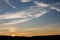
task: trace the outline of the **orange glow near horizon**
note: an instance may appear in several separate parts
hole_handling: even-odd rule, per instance
[[[12,37],[15,37],[15,35],[12,35]]]
[[[59,31],[60,29],[59,29],[53,30],[55,29],[47,30],[43,30],[42,32],[38,30],[40,30],[40,29],[35,31],[35,29],[31,31],[31,29],[27,30],[29,31],[16,31],[12,32],[4,31],[0,31],[0,35],[13,36],[11,37],[18,36],[29,36],[27,37],[32,36],[41,36],[54,35],[60,35],[60,32]]]
[[[33,33],[23,32],[19,32],[7,33],[4,35],[9,36],[13,36],[11,37],[20,36],[29,36],[27,37],[32,36],[42,36],[53,35],[60,35],[60,32],[51,32],[53,31],[49,32],[41,33],[36,32],[38,33]]]

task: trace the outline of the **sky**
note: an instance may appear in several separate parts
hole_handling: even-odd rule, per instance
[[[36,36],[39,35],[37,36],[51,35],[60,35],[60,30],[59,32],[60,28],[60,0],[0,0],[0,35],[6,35],[10,36],[8,35],[22,36]]]

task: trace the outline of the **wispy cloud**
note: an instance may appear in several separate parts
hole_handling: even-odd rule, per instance
[[[13,27],[3,27],[5,28],[1,28],[0,30],[4,30],[7,29],[7,31],[12,32],[14,32],[18,30],[17,28]]]
[[[60,9],[55,7],[50,7],[50,9],[53,9],[59,12],[60,12]]]
[[[12,21],[5,23],[1,24],[4,26],[7,26],[19,23],[25,22],[29,20],[32,20],[30,19],[25,19],[21,20]]]
[[[15,9],[17,8],[13,5],[7,0],[5,0],[6,3],[13,8]]]
[[[35,18],[40,17],[49,12],[50,9],[53,9],[59,12],[60,12],[60,9],[57,8],[52,5],[46,4],[42,2],[33,2],[38,6],[33,6],[29,7],[25,10],[19,11],[21,12],[12,13],[8,13],[1,15],[0,16],[0,20],[7,19],[9,19],[20,18],[18,19],[22,18],[22,20],[18,20],[14,21],[16,20],[12,21],[10,19],[10,22],[3,23],[2,25],[6,26],[4,25],[10,25],[20,23],[28,21]],[[4,0],[8,3],[8,5],[14,6],[10,4],[8,0]],[[47,9],[45,8],[49,8],[49,10]],[[26,1],[27,1],[28,0],[26,0]]]
[[[5,13],[7,14],[0,15],[0,19],[7,19],[18,18],[24,18],[25,16],[24,17],[25,13],[21,11],[22,12],[10,13]]]
[[[38,13],[34,15],[37,17],[42,16],[48,12],[46,11],[44,12],[40,13],[42,14]]]
[[[33,0],[31,0],[21,0],[21,2],[29,2]]]
[[[33,2],[39,7],[43,7],[44,8],[49,6],[49,5],[42,2]]]
[[[33,2],[39,7],[40,7],[52,9],[57,11],[60,12],[60,9],[57,8],[52,5],[43,3],[44,2]],[[60,3],[56,3],[56,5],[58,4]]]
[[[10,25],[20,23],[28,21],[35,18],[40,17],[47,13],[48,11],[48,10],[41,8],[36,7],[38,6],[35,7],[34,5],[33,7],[29,7],[28,9],[20,11],[20,12],[13,13],[9,13],[8,15],[8,13],[1,15],[0,16],[0,20],[7,19],[20,18],[18,19],[23,18],[22,20],[18,20],[14,21],[16,20],[5,23],[1,24],[4,25]]]

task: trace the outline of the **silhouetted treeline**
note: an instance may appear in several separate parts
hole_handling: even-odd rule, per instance
[[[21,36],[17,36],[11,37],[13,36],[7,36],[1,35],[0,38],[0,40],[4,40],[2,39],[7,40],[5,39],[12,40],[52,40],[57,39],[55,40],[60,40],[60,35],[55,35],[43,36],[35,36],[29,37]]]

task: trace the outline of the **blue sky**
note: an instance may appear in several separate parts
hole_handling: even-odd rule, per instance
[[[0,32],[1,35],[5,32],[6,34],[3,35],[6,35],[7,34],[7,32],[9,33],[10,32],[12,33],[12,32],[16,32],[17,31],[18,32],[19,31],[20,33],[28,33],[28,35],[33,35],[34,34],[34,35],[37,35],[38,34],[38,35],[41,35],[40,33],[42,33],[42,35],[44,35],[44,33],[50,34],[48,32],[51,32],[51,34],[60,34],[60,32],[58,31],[60,27],[60,0],[0,0],[0,30],[2,30],[2,32]],[[51,31],[53,31],[53,33]],[[36,32],[38,32],[37,34]],[[36,34],[34,34],[34,33],[36,33]],[[10,34],[8,34],[9,36]],[[57,32],[57,33],[54,33]],[[26,35],[26,34],[23,34]],[[4,31],[4,30],[6,30]],[[47,32],[47,31],[49,31]],[[33,32],[35,32],[33,33]],[[11,30],[12,30],[12,31]],[[43,31],[42,31],[43,30]],[[55,31],[54,31],[55,30]],[[6,32],[5,31],[6,31]],[[21,31],[21,32],[20,31]],[[42,32],[43,32],[43,33]],[[32,34],[31,33],[32,33]]]

